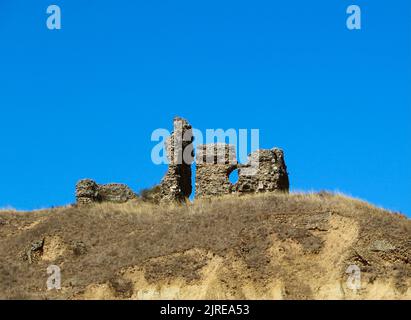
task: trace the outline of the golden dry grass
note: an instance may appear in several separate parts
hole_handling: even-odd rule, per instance
[[[321,193],[267,194],[225,197],[199,200],[185,204],[156,205],[141,201],[118,204],[103,203],[87,207],[70,207],[26,212],[0,211],[0,255],[0,297],[5,298],[128,298],[141,298],[143,288],[153,293],[151,298],[283,298],[287,299],[340,298],[361,298],[378,297],[373,293],[377,287],[386,288],[381,298],[409,297],[411,249],[411,221],[404,216],[375,207],[363,201],[339,194]],[[360,296],[350,296],[343,284],[347,265],[355,263],[360,266],[367,289]],[[63,291],[45,291],[46,269],[49,264],[61,265]],[[44,238],[43,249],[30,265],[22,256],[32,242]],[[372,247],[376,241],[388,241],[396,250],[373,251]]]

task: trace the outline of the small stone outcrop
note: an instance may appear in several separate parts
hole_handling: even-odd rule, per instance
[[[43,253],[44,243],[45,242],[44,237],[40,239],[32,242],[28,248],[22,255],[23,260],[27,260],[29,264],[31,264],[39,259]]]
[[[99,185],[94,181],[90,179],[83,179],[78,182],[76,186],[76,197],[78,205],[85,205],[94,203],[105,202],[123,203],[128,201],[137,199],[138,197],[129,187],[123,184],[112,183],[108,184]]]
[[[100,200],[101,198],[103,202],[109,202],[122,203],[126,202],[130,200],[134,200],[138,198],[136,194],[127,186],[123,184],[111,183],[110,184],[106,184],[102,185],[99,186],[99,194]]]
[[[194,159],[192,126],[184,119],[177,116],[174,120],[174,130],[166,142],[166,150],[169,163],[168,170],[160,184],[160,202],[173,202],[171,201],[183,202],[188,199],[192,191],[192,184],[191,180],[192,174],[191,169],[191,165]]]

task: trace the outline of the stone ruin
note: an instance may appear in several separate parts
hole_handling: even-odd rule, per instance
[[[83,179],[78,182],[76,186],[76,199],[78,205],[85,205],[95,203],[106,202],[123,203],[132,200],[138,199],[138,196],[127,186],[123,184],[112,183],[108,184],[99,185],[94,181],[90,179]]]
[[[289,192],[289,181],[283,151],[277,148],[269,150],[258,150],[249,155],[249,160],[247,164],[240,164],[237,160],[234,146],[223,143],[217,143],[197,146],[196,163],[195,198],[219,196],[234,193],[254,193],[280,191]],[[184,119],[177,117],[174,121],[174,130],[166,143],[167,156],[170,163],[166,174],[159,186],[161,201],[177,201],[182,202],[188,199],[192,191],[191,180],[191,166],[194,159],[193,154],[193,137],[191,125]],[[238,183],[232,184],[229,179],[230,174],[238,169]]]
[[[196,198],[219,196],[232,193],[251,193],[281,191],[285,192],[289,192],[289,183],[287,171],[282,150],[276,148],[269,150],[258,150],[249,155],[249,160],[247,164],[241,164],[237,162],[234,146],[226,144],[210,144],[198,146],[196,160]],[[233,185],[229,179],[230,174],[238,169],[238,182]]]
[[[191,126],[184,118],[176,117],[173,124],[174,130],[165,143],[168,160],[169,164],[167,172],[160,184],[160,202],[165,202],[174,201],[183,202],[188,199],[192,191],[192,177],[191,166],[194,160],[193,139],[194,139]]]
[[[238,164],[238,181],[235,186],[235,191],[241,193],[254,192],[252,193],[263,192],[269,192],[278,191],[289,192],[289,181],[286,164],[285,163],[283,150],[277,148],[271,149],[260,149],[250,154],[248,164],[244,165]]]
[[[195,183],[196,189],[195,198],[213,197],[228,194],[258,193],[279,191],[284,192],[289,192],[289,180],[283,151],[277,148],[257,150],[249,155],[248,163],[244,164],[238,163],[234,146],[223,143],[216,143],[197,146],[196,163],[196,178]],[[191,167],[194,161],[193,138],[192,126],[184,118],[176,117],[173,123],[174,130],[165,143],[167,158],[169,163],[167,172],[156,189],[155,202],[186,202],[192,193],[192,171]],[[76,189],[77,204],[87,204],[99,202],[113,202],[120,203],[139,198],[136,194],[124,184],[110,184],[100,185],[89,179],[85,179],[78,182]],[[230,182],[229,176],[234,170],[238,170],[238,181],[234,184]]]
[[[196,162],[196,192],[195,194],[196,198],[207,196],[218,196],[231,193],[234,191],[234,186],[229,180],[229,176],[233,171],[237,169],[238,164],[236,158],[234,146],[217,143],[215,144],[200,145],[197,147]]]

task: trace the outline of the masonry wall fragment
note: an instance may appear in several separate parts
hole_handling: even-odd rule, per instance
[[[283,151],[277,148],[257,150],[249,155],[248,164],[239,164],[236,157],[235,146],[223,143],[197,145],[196,166],[195,197],[199,198],[221,196],[227,194],[257,193],[278,191],[289,192],[289,180]],[[168,169],[160,184],[155,187],[149,197],[154,203],[173,202],[186,202],[192,193],[192,174],[191,167],[194,160],[193,139],[194,141],[192,126],[183,118],[175,117],[173,123],[173,131],[165,143],[167,158],[169,162]],[[78,182],[76,189],[76,198],[79,205],[106,201],[120,203],[139,198],[130,188],[122,184],[112,184],[100,185],[89,179],[85,179]],[[238,170],[238,182],[234,184],[230,183],[229,176],[234,170]]]
[[[210,144],[198,146],[196,160],[196,198],[213,197],[233,193],[254,193],[280,191],[285,192],[289,192],[289,181],[283,151],[276,148],[269,150],[258,150],[250,154],[248,164],[239,164],[236,159],[235,150],[234,146],[226,144]],[[238,168],[238,183],[232,184],[229,180],[230,174]]]
[[[99,185],[94,181],[90,179],[83,179],[78,182],[76,186],[76,199],[78,205],[84,205],[103,202],[124,203],[130,200],[134,200],[139,197],[127,186],[123,184],[112,183],[108,184]]]
[[[196,198],[215,196],[219,196],[231,193],[234,191],[233,186],[229,180],[230,173],[237,168],[237,161],[234,146],[220,143],[210,144],[197,146],[196,161]]]
[[[174,130],[166,142],[166,150],[169,163],[167,172],[160,184],[160,202],[168,202],[172,201],[183,202],[188,199],[192,191],[192,184],[191,179],[192,177],[191,166],[194,159],[192,126],[184,119],[176,116],[173,123]]]
[[[278,191],[289,192],[289,180],[283,152],[281,149],[275,148],[274,149],[268,150],[261,149],[254,152],[250,155],[248,164],[244,166],[239,166],[238,177],[238,181],[235,187],[235,191],[241,193],[253,193]]]

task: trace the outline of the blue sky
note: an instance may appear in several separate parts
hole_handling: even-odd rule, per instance
[[[167,167],[152,164],[150,153],[155,144],[150,139],[152,131],[158,128],[170,129],[174,115],[184,116],[198,129],[260,128],[260,144],[262,148],[280,147],[284,149],[293,190],[338,190],[390,209],[411,214],[411,128],[411,1],[380,1],[340,0],[318,1],[216,1],[153,1],[1,0],[0,8],[0,207],[12,206],[22,210],[74,203],[74,187],[77,180],[88,176],[100,183],[113,182],[127,183],[136,191],[159,182]],[[346,7],[355,3],[362,8],[362,30],[350,31],[346,28]],[[52,4],[60,5],[62,12],[62,29],[51,31],[46,28],[46,8]]]

